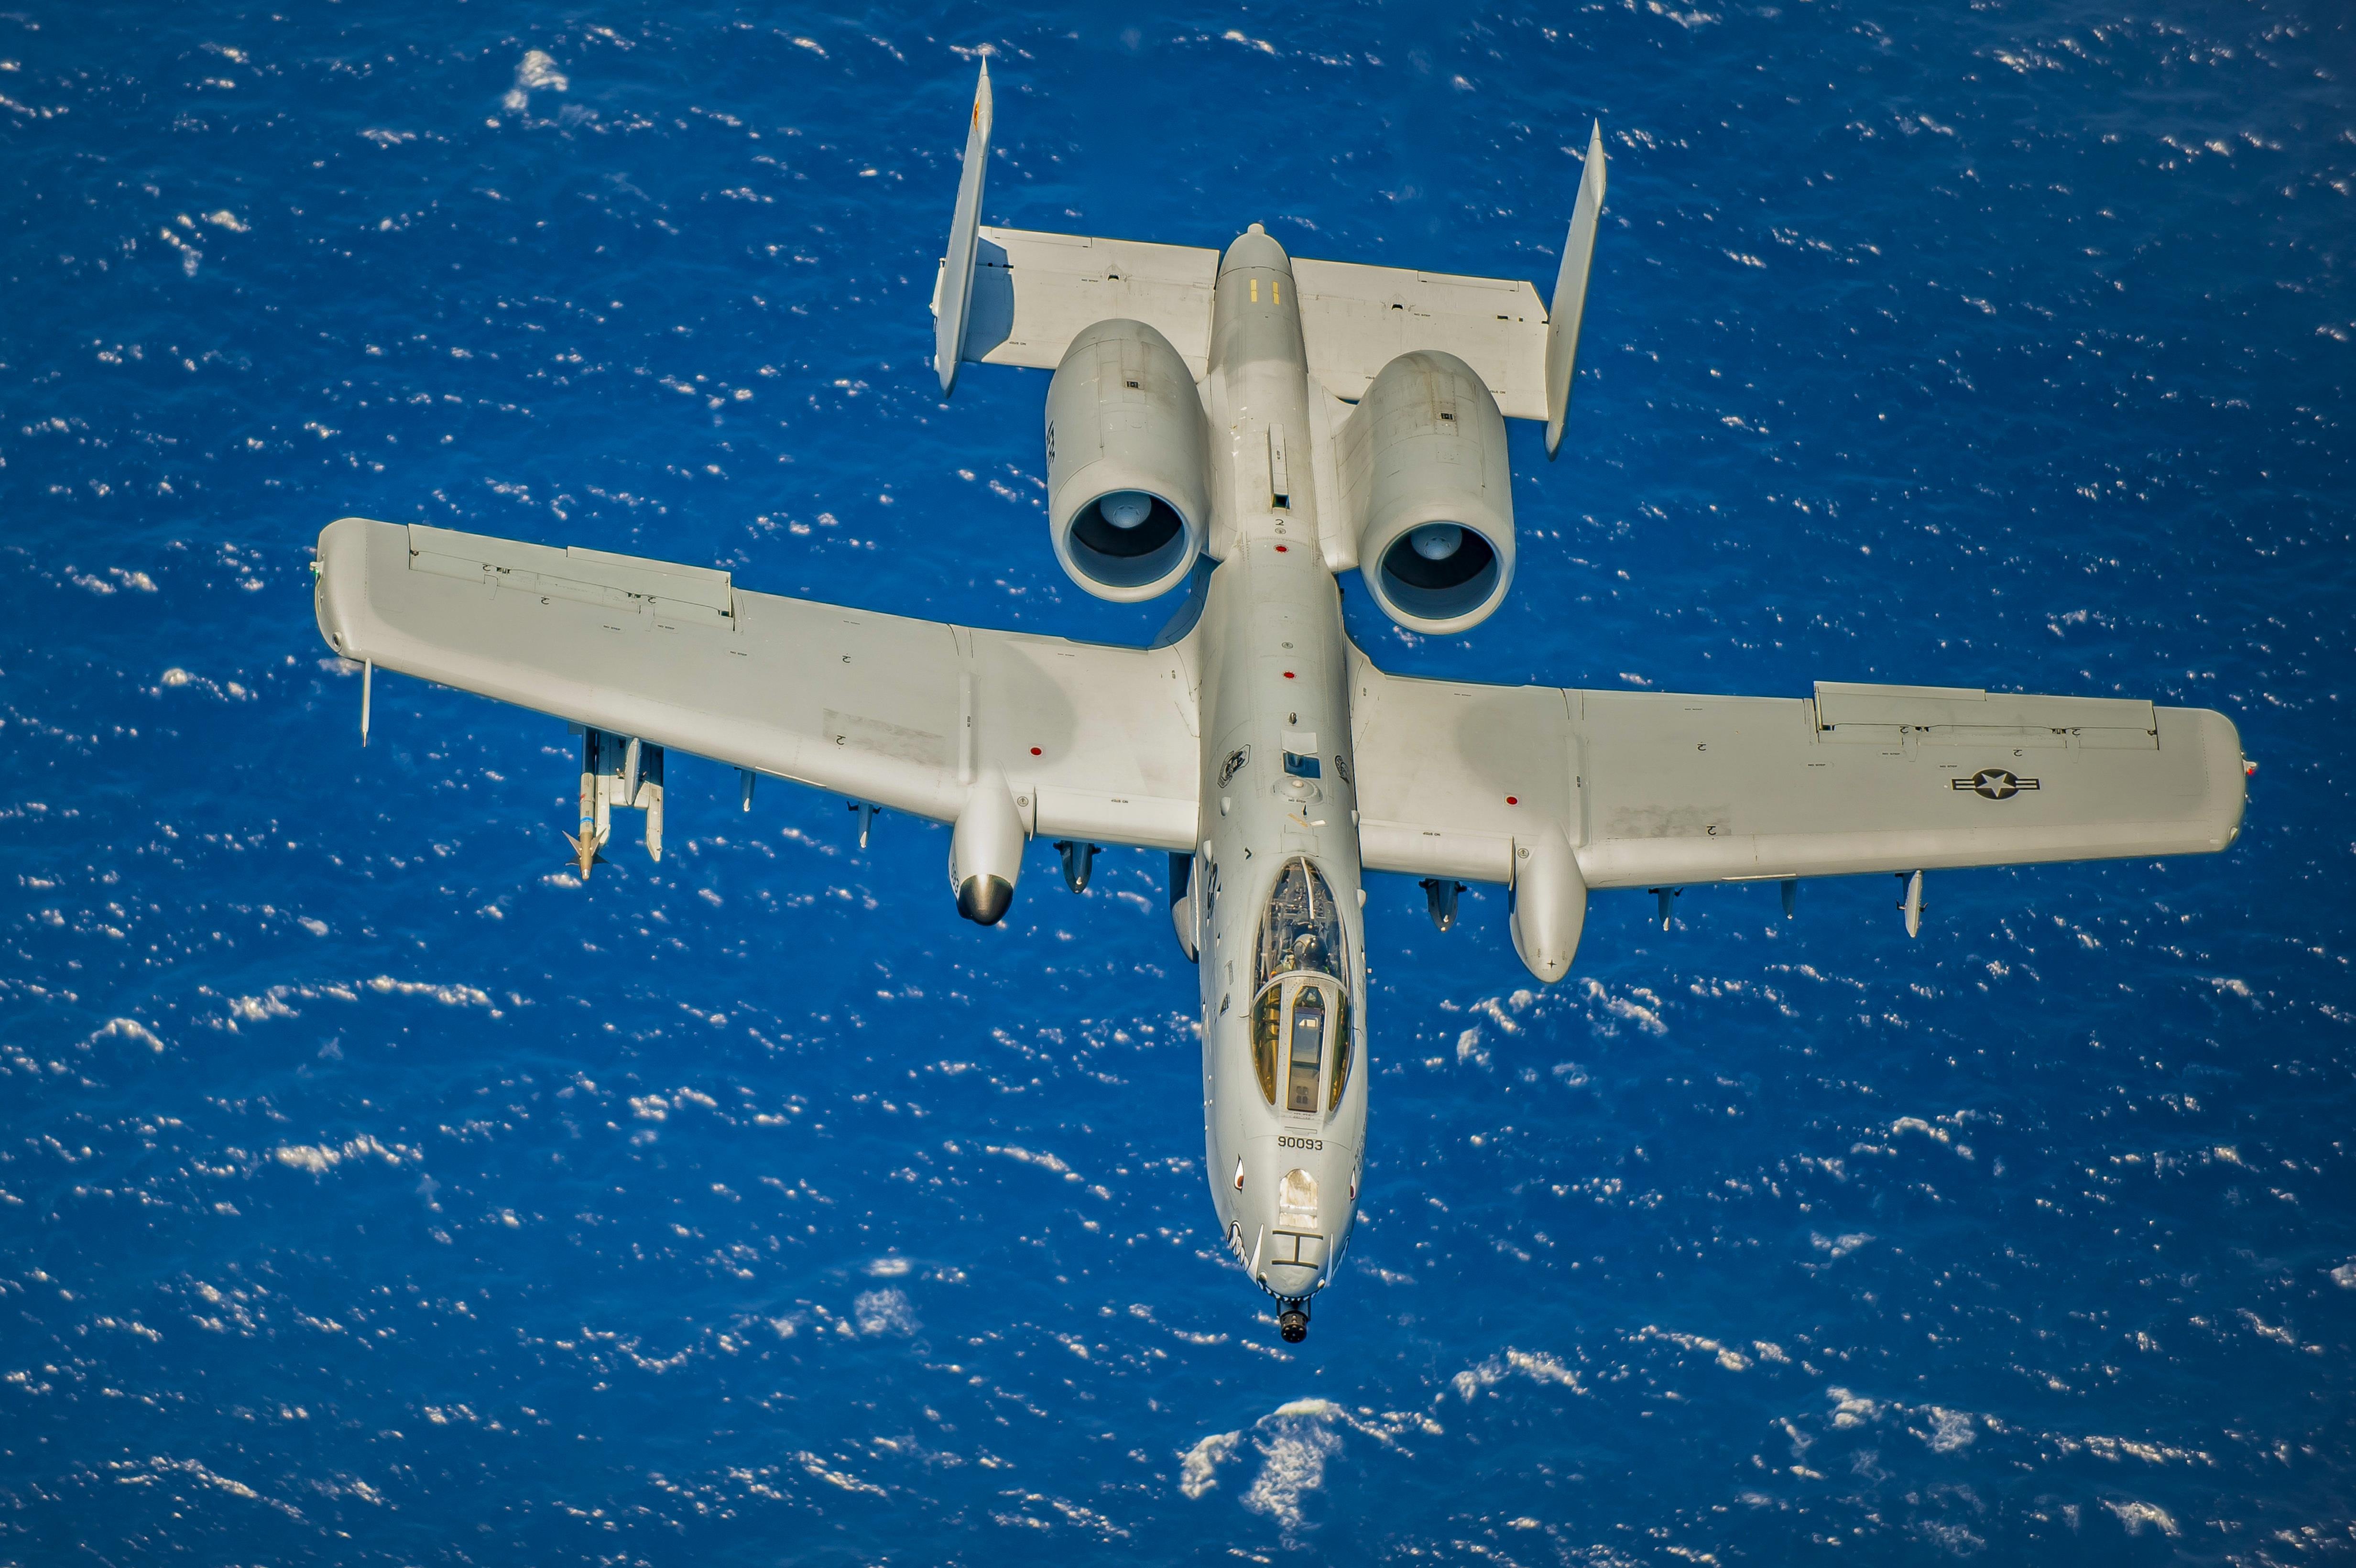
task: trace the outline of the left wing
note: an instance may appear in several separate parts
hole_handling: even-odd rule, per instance
[[[1388,677],[1354,655],[1354,723],[1363,859],[1368,869],[1510,883],[1526,849],[1558,833],[1589,888],[1632,888],[2123,857],[2158,857],[2220,851],[2238,836],[2245,797],[2244,760],[2235,727],[2221,713],[2126,700],[2011,695],[1970,688],[1818,684],[1810,699],[1733,698],[1486,686]]]
[[[954,821],[975,778],[993,768],[1005,777],[1028,833],[1183,851],[1194,844],[1199,760],[1193,643],[1144,651],[912,619],[737,590],[727,572],[580,549],[560,549],[416,525],[345,518],[327,527],[319,541],[316,604],[322,635],[343,656],[934,820]]]

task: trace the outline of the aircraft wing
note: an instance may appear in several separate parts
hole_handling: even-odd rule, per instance
[[[1491,881],[1509,881],[1517,845],[1559,829],[1590,888],[1632,888],[2122,857],[2155,857],[2219,851],[2238,835],[2244,801],[2244,764],[2236,728],[2221,713],[2117,699],[2020,696],[1965,688],[1817,684],[1810,699],[1734,698],[1487,686],[1387,677],[1355,656],[1355,759],[1363,858],[1367,869]]]
[[[321,632],[345,657],[937,821],[954,820],[978,772],[994,766],[1004,773],[1030,834],[1184,851],[1194,844],[1199,763],[1192,645],[1141,650],[959,626],[746,592],[726,571],[423,527],[345,517],[321,534],[316,601]]]

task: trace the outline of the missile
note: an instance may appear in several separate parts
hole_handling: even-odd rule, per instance
[[[574,852],[576,866],[583,880],[586,880],[593,864],[608,863],[598,850],[599,847],[592,840],[569,834],[562,835]]]
[[[605,834],[605,804],[600,787],[601,743],[604,738],[599,731],[584,728],[583,755],[580,776],[578,835],[564,835],[573,848],[581,877],[585,882],[592,866],[603,859],[599,852]]]

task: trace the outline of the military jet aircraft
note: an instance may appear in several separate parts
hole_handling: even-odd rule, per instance
[[[1076,891],[1101,845],[1166,850],[1175,939],[1198,967],[1207,1180],[1227,1245],[1295,1342],[1349,1243],[1362,1179],[1369,1076],[1363,874],[1419,877],[1434,923],[1448,930],[1466,881],[1504,885],[1513,945],[1540,982],[1559,980],[1574,961],[1590,890],[1649,890],[1661,902],[1694,883],[1778,881],[1810,876],[1899,873],[1907,933],[1918,929],[1924,869],[2222,850],[2239,833],[2246,771],[2235,727],[2222,714],[2129,700],[1823,681],[1805,695],[1748,698],[1493,686],[1389,676],[1344,634],[1336,575],[1355,570],[1385,615],[1419,634],[1455,634],[1481,624],[1510,592],[1516,551],[1505,420],[1545,421],[1548,454],[1561,443],[1607,168],[1594,129],[1549,304],[1527,283],[1296,258],[1256,222],[1221,251],[980,225],[992,112],[984,65],[935,297],[937,375],[946,395],[967,362],[1049,368],[1044,422],[1050,545],[1071,580],[1101,599],[1139,603],[1193,584],[1194,603],[1156,646],[1122,648],[933,622],[753,592],[721,570],[351,517],[327,527],[317,547],[316,616],[330,646],[368,671],[380,667],[570,720],[583,739],[576,855],[586,877],[620,807],[645,811],[648,850],[659,859],[664,753],[682,749],[741,769],[745,807],[762,774],[841,795],[859,809],[862,839],[879,807],[950,825],[947,881],[961,914],[987,925],[1007,915],[1033,839],[1053,843]]]

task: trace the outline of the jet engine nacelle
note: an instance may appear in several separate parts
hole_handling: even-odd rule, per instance
[[[1488,386],[1462,360],[1442,351],[1418,350],[1395,357],[1377,375],[1342,430],[1341,460],[1344,506],[1357,539],[1357,560],[1366,585],[1385,613],[1399,625],[1419,634],[1450,634],[1477,625],[1503,602],[1513,576],[1515,551],[1510,478],[1505,422]]]
[[[1088,326],[1076,336],[1050,382],[1045,416],[1051,538],[1058,560],[1074,581],[1097,598],[1136,603],[1160,595],[1184,579],[1201,550],[1209,525],[1207,434],[1203,405],[1187,365],[1160,331],[1142,322],[1112,318]]]

